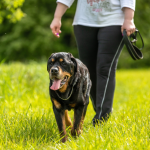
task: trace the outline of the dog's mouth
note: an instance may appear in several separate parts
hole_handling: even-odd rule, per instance
[[[69,77],[66,75],[63,79],[53,78],[52,81],[52,86],[49,88],[52,90],[57,90],[63,87],[64,84],[68,81]]]

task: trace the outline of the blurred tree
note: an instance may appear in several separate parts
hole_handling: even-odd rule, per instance
[[[22,10],[26,13],[26,17],[25,17],[15,24],[11,23],[10,23],[5,19],[2,25],[0,25],[0,60],[1,62],[4,58],[7,62],[10,61],[23,61],[34,60],[38,61],[42,59],[47,60],[50,55],[55,52],[65,51],[70,52],[77,57],[77,49],[75,43],[74,35],[73,33],[72,22],[74,14],[75,8],[75,2],[71,9],[69,9],[63,18],[62,21],[63,26],[62,27],[62,33],[59,39],[53,36],[49,26],[53,18],[54,13],[56,5],[56,1],[54,0],[26,0],[23,5]]]
[[[24,16],[25,16],[25,15],[20,8],[23,4],[24,2],[24,0],[1,0],[0,3],[0,25],[6,17],[8,20],[9,18],[10,22],[16,23],[15,22],[19,20]]]

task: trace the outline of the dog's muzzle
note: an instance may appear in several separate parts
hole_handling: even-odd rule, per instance
[[[55,67],[51,69],[51,74],[54,75],[58,75],[59,71],[60,70],[56,67]]]

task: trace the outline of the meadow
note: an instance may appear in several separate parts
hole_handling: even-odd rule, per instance
[[[58,130],[52,109],[51,102],[49,96],[49,80],[46,63],[41,63],[31,62],[27,64],[20,63],[0,64],[0,149],[3,150],[7,149],[12,150],[20,150],[24,149],[29,150],[146,150],[150,149],[150,69],[122,70],[118,70],[116,76],[117,80],[113,106],[113,112],[109,120],[105,123],[99,126],[93,127],[91,121],[95,113],[94,113],[91,102],[88,107],[87,113],[85,118],[83,132],[80,137],[76,138],[71,137],[69,130],[67,131],[68,137],[68,141],[65,143],[61,143]],[[70,113],[71,118],[73,118],[73,110]]]

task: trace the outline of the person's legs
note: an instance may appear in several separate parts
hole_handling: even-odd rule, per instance
[[[99,29],[98,38],[98,44],[97,63],[97,83],[96,94],[97,92],[96,99],[96,114],[94,118],[93,119],[93,124],[94,126],[98,119],[98,121],[105,120],[111,112],[112,110],[113,99],[114,95],[115,85],[115,75],[118,59],[119,55],[124,44],[123,43],[121,31],[121,26],[111,26],[107,27],[104,27]]]
[[[90,74],[92,82],[91,94],[92,98],[93,106],[96,113],[95,117],[93,119],[93,124],[94,126],[97,121],[97,120],[101,120],[106,119],[106,118],[112,110],[112,106],[114,94],[115,86],[115,75],[118,58],[122,48],[124,44],[123,45],[121,30],[121,26],[112,26],[99,28],[76,25],[75,27],[74,25],[74,31],[78,48],[79,54],[79,56],[82,62],[88,67]]]
[[[96,111],[96,78],[96,66],[97,58],[98,42],[97,37],[99,28],[89,27],[79,25],[75,25],[74,27],[74,31],[76,39],[78,49],[79,53],[79,57],[82,62],[86,65],[90,73],[90,77],[92,82],[92,86],[90,94],[93,105],[94,110]]]

